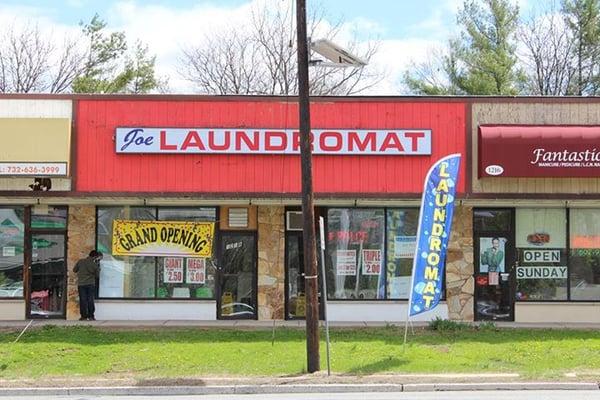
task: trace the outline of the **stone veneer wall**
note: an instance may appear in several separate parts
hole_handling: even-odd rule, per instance
[[[474,321],[474,282],[473,275],[474,271],[473,258],[473,211],[472,207],[459,206],[455,210],[453,220],[452,232],[448,249],[446,267],[447,304],[448,308],[449,318],[453,320]]]
[[[258,208],[258,320],[284,319],[285,261],[285,232],[284,207],[278,206],[264,206]]]
[[[96,219],[95,206],[91,205],[78,205],[74,206],[69,206],[68,225],[67,262],[68,273],[67,274],[67,319],[79,319],[79,303],[77,285],[77,278],[73,270],[75,263],[80,259],[88,255],[89,252],[95,248],[95,229]]]

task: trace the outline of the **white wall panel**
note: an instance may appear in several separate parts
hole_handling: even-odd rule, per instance
[[[198,320],[204,320],[209,321],[216,320],[216,301],[137,301],[101,300],[95,302],[96,308],[95,316],[97,320]]]
[[[22,99],[0,99],[0,118],[72,118],[72,100]]]
[[[25,304],[24,300],[20,299],[21,300],[0,300],[0,320],[25,320]]]
[[[535,303],[517,302],[515,305],[515,322],[526,323],[596,323],[600,323],[600,303]]]
[[[407,309],[407,302],[376,302],[348,301],[342,302],[328,301],[328,315],[330,321],[341,322],[390,322],[399,323],[406,321]],[[411,318],[412,321],[429,321],[438,317],[444,319],[448,319],[448,309],[446,303],[442,302],[434,310],[420,314]]]

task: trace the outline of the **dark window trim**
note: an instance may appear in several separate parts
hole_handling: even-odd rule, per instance
[[[332,207],[323,207],[324,213],[326,253],[325,251],[326,265],[326,274],[330,269],[328,252],[327,246],[328,242],[326,238],[328,237],[328,211],[332,209],[370,210],[376,209],[384,211],[384,239],[383,268],[385,269],[384,284],[384,298],[362,299],[338,299],[330,297],[326,292],[327,301],[344,302],[371,302],[369,301],[393,303],[402,302],[407,303],[409,298],[388,298],[387,291],[387,242],[388,238],[387,227],[387,214],[388,210],[416,210],[420,213],[420,206],[394,207],[363,207],[352,207],[334,206]],[[447,298],[446,291],[446,262],[444,268],[444,275],[442,279],[442,287],[443,295],[440,300],[440,302],[445,302]]]
[[[253,286],[253,300],[256,307],[253,317],[237,316],[221,316],[221,280],[222,267],[218,267],[215,284],[215,288],[217,307],[216,320],[258,320],[258,316],[259,312],[258,295],[258,230],[228,230],[222,232],[221,238],[226,235],[233,236],[252,236],[254,242],[253,257],[254,267],[252,284]],[[217,256],[218,264],[222,265],[222,252],[221,239],[219,243]]]
[[[26,257],[25,268],[28,270],[27,281],[23,281],[27,288],[25,297],[26,309],[26,318],[31,319],[66,319],[67,312],[68,284],[68,273],[69,269],[68,262],[68,237],[69,215],[69,206],[55,205],[50,205],[48,207],[61,208],[66,210],[65,228],[31,228],[33,213],[33,206],[25,206],[25,219],[27,223],[25,227],[26,243],[29,244],[25,247]],[[55,234],[64,236],[64,266],[63,271],[64,279],[63,284],[64,292],[62,300],[62,313],[59,315],[45,316],[31,315],[31,301],[30,297],[31,291],[31,267],[32,261],[31,252],[33,251],[31,239],[34,234],[45,235]]]
[[[567,278],[567,299],[532,300],[522,300],[516,298],[516,292],[518,281],[515,270],[515,280],[514,289],[515,287],[514,299],[515,307],[518,302],[523,304],[540,302],[547,303],[573,302],[570,298],[570,241],[569,237],[570,235],[569,228],[570,208],[562,207],[543,207],[541,208],[560,209],[565,211],[565,230],[566,237],[565,248],[566,256]],[[530,209],[535,207],[516,207],[514,210],[514,233],[516,238],[516,209],[518,208],[522,209],[531,208]],[[518,256],[519,252],[515,241],[515,256],[519,263]],[[596,302],[598,301],[580,301],[578,302]]]
[[[473,228],[472,232],[473,242],[473,278],[474,282],[473,291],[473,313],[475,321],[484,321],[487,319],[478,319],[477,300],[478,289],[475,280],[478,275],[482,275],[478,270],[479,265],[480,247],[480,241],[474,239],[484,237],[506,237],[513,242],[514,262],[518,262],[518,251],[516,245],[516,213],[515,208],[507,207],[473,207],[471,216]],[[475,223],[475,211],[480,210],[508,211],[511,219],[508,230],[476,230]],[[515,291],[517,282],[516,279],[516,269],[514,275],[514,280],[509,274],[509,297],[512,301],[510,315],[508,321],[514,321],[515,317],[516,299]],[[510,267],[508,264],[508,254],[505,248],[505,272],[510,271]]]
[[[0,296],[0,300],[10,301],[11,300],[17,301],[21,300],[25,301],[27,294],[26,292],[27,282],[26,259],[27,226],[26,215],[27,210],[27,206],[23,205],[0,205],[0,209],[14,209],[21,208],[23,211],[23,258],[22,281],[22,296]]]

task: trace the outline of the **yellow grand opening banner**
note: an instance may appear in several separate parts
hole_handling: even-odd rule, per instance
[[[156,221],[113,220],[112,254],[122,256],[178,256],[207,258],[212,255],[212,251],[215,227],[215,223],[205,222]]]

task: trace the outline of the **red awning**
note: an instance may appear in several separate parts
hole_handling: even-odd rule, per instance
[[[478,140],[479,160],[478,177],[600,177],[600,126],[536,126],[502,125],[480,125],[479,130]]]

